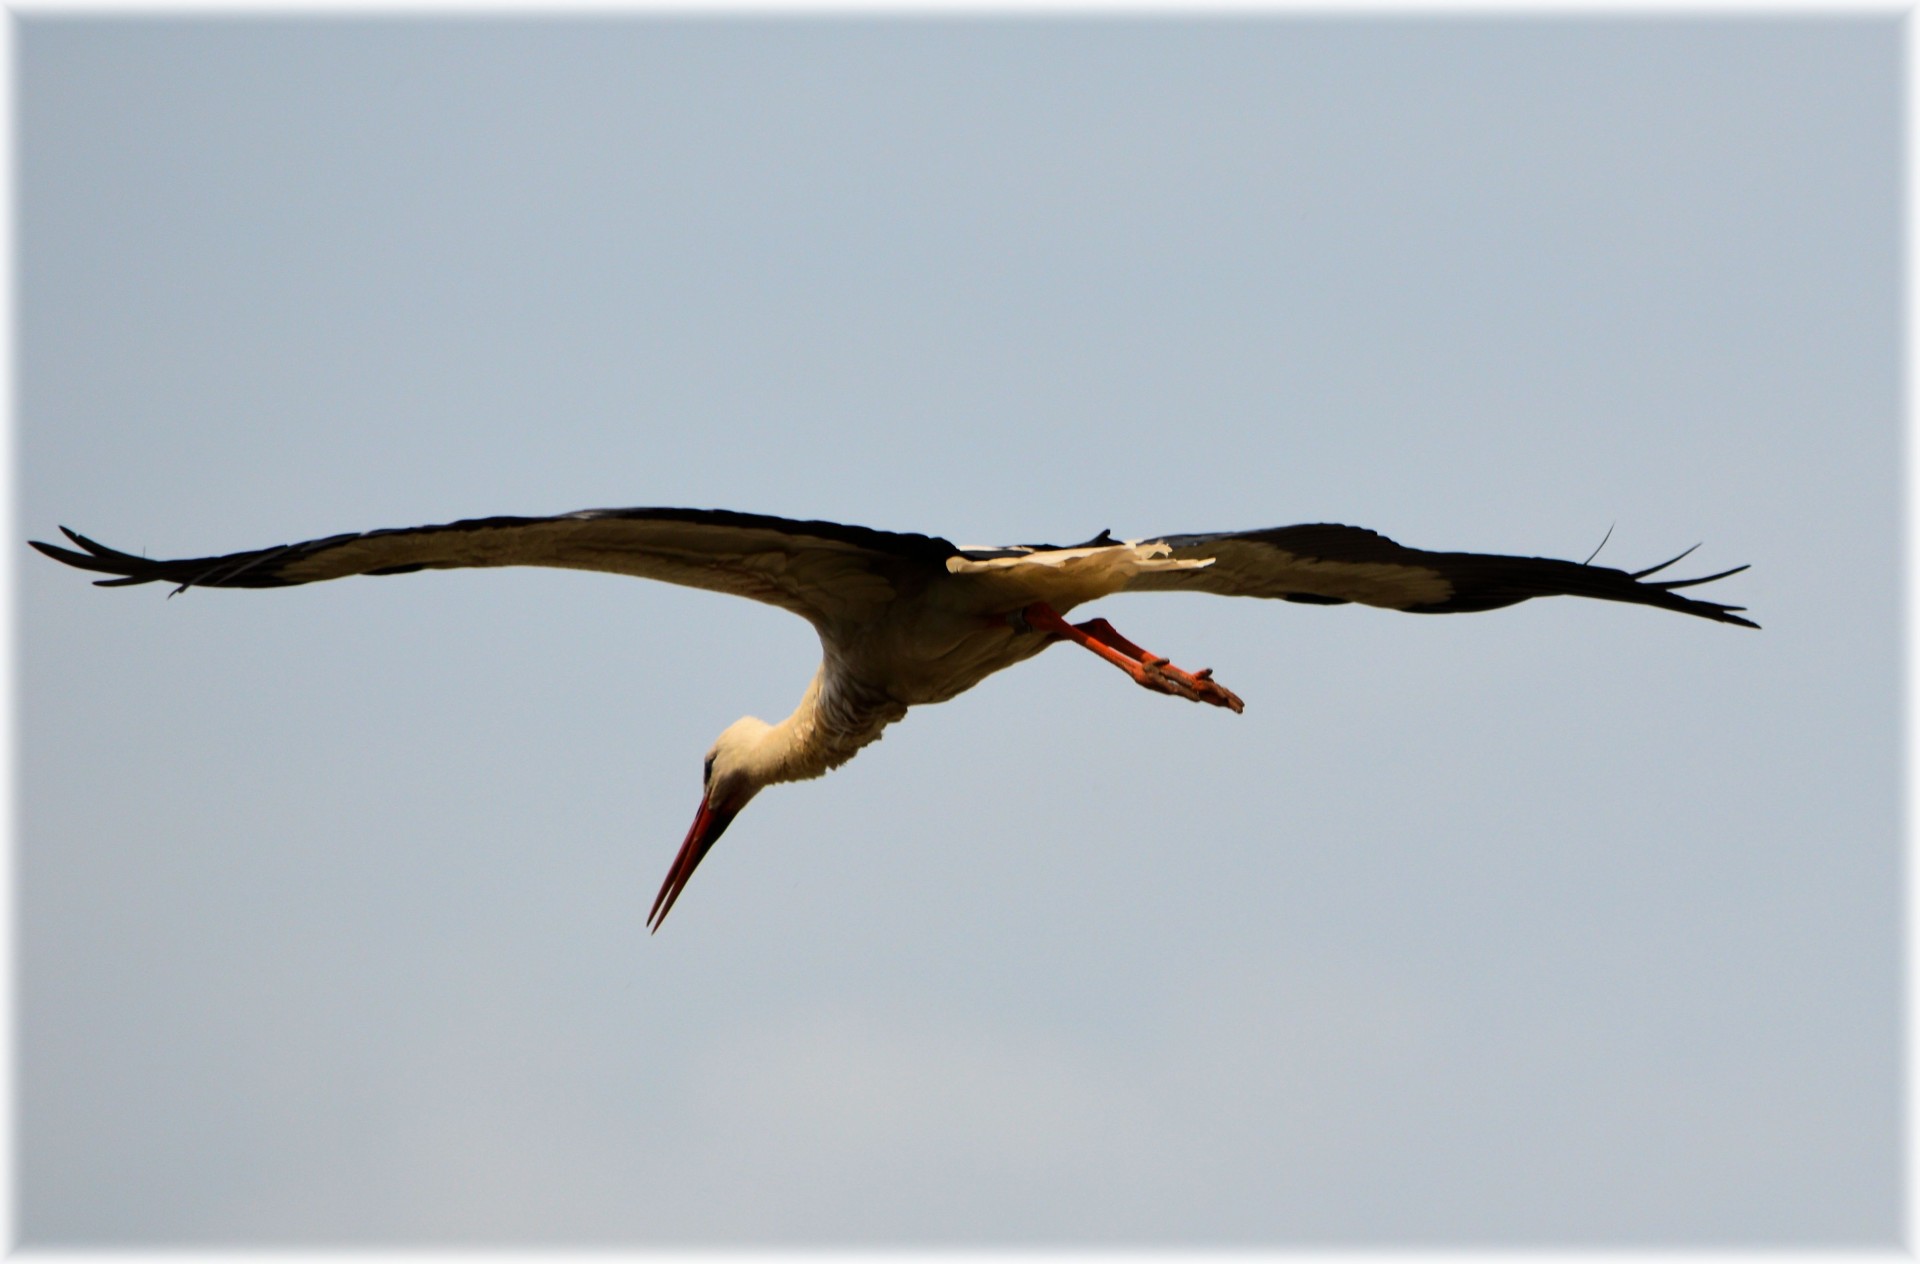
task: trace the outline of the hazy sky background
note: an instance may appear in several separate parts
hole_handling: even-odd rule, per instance
[[[1753,562],[1711,595],[1750,606],[1764,632],[1572,598],[1440,618],[1172,595],[1114,599],[1089,611],[1243,695],[1241,717],[1144,692],[1090,656],[1063,648],[909,720],[829,779],[767,792],[726,835],[657,937],[643,917],[694,810],[706,746],[737,715],[785,716],[818,659],[812,631],[785,613],[718,596],[569,571],[441,573],[262,592],[101,591],[20,547],[19,1222],[28,1244],[1885,1244],[1898,1240],[1899,24],[1890,14],[1865,20],[213,21],[18,18],[19,535],[71,526],[136,553],[194,555],[457,517],[632,505],[722,506],[1006,543],[1346,520],[1421,546],[1560,555],[1644,567],[1704,538],[1696,573]]]

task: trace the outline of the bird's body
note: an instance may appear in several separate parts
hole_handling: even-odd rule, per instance
[[[793,713],[775,725],[747,716],[724,731],[709,754],[700,808],[649,917],[656,928],[713,842],[752,797],[769,784],[817,777],[847,761],[913,706],[942,702],[1066,638],[1100,654],[1147,688],[1240,711],[1242,702],[1203,671],[1189,674],[1129,642],[1102,619],[1068,625],[1064,613],[1099,598],[1129,591],[1195,591],[1323,604],[1358,603],[1430,614],[1486,610],[1545,595],[1575,595],[1644,604],[1750,627],[1734,607],[1680,596],[1673,590],[1721,578],[1745,567],[1691,580],[1646,582],[1669,562],[1634,573],[1553,559],[1412,550],[1365,529],[1327,524],[1122,541],[1103,533],[1081,545],[962,548],[940,538],[721,510],[593,510],[547,518],[502,517],[338,536],[219,557],[155,561],[119,552],[67,531],[81,552],[35,541],[34,548],[70,565],[115,576],[105,586],[163,581],[186,587],[276,587],[364,574],[387,575],[437,568],[535,565],[606,571],[752,597],[797,613],[815,625],[823,647],[823,662]]]

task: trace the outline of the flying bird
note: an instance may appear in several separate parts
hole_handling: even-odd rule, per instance
[[[960,547],[939,537],[719,510],[636,508],[589,510],[549,517],[496,517],[335,536],[214,557],[157,560],[125,554],[61,527],[76,550],[31,540],[32,547],[67,565],[116,577],[95,582],[108,587],[160,582],[189,587],[270,588],[362,575],[394,575],[430,569],[527,565],[591,570],[670,582],[759,600],[792,612],[814,624],[824,659],[793,713],[777,724],[746,716],[724,729],[706,755],[699,808],[649,913],[648,926],[657,930],[705,856],[749,801],[768,785],[818,777],[849,760],[914,706],[942,702],[1062,641],[1099,655],[1147,689],[1240,712],[1243,701],[1204,669],[1190,673],[1127,639],[1102,618],[1072,624],[1064,616],[1078,605],[1121,592],[1174,591],[1268,598],[1318,605],[1361,604],[1418,613],[1478,612],[1544,596],[1569,595],[1647,605],[1750,628],[1738,607],[1682,596],[1676,590],[1727,577],[1745,565],[1687,581],[1648,579],[1693,551],[1636,572],[1555,559],[1412,549],[1362,527],[1327,524],[1117,540],[1107,530],[1081,544]]]

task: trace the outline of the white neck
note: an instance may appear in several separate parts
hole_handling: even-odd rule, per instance
[[[907,708],[878,690],[863,687],[830,669],[831,663],[823,663],[793,713],[780,723],[769,726],[752,751],[750,767],[764,779],[763,784],[815,778],[850,760],[858,750],[878,739],[886,725],[903,717]]]

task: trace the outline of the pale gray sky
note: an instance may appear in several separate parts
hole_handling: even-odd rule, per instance
[[[1147,694],[1089,656],[1062,649],[908,721],[829,779],[767,792],[727,834],[657,937],[644,912],[693,812],[705,747],[738,714],[785,715],[818,654],[807,626],[772,608],[605,576],[539,571],[416,575],[269,592],[102,591],[20,547],[19,1216],[28,1244],[1865,1244],[1898,1239],[1899,24],[1888,17],[1843,20],[349,21],[18,19],[19,535],[47,539],[62,522],[128,550],[191,556],[370,527],[614,505],[720,506],[1007,542],[1347,520],[1418,546],[1564,555],[1642,567],[1702,539],[1701,570],[1755,564],[1712,595],[1751,606],[1762,632],[1570,598],[1447,618],[1181,596],[1118,598],[1093,611],[1245,697],[1243,717]]]

